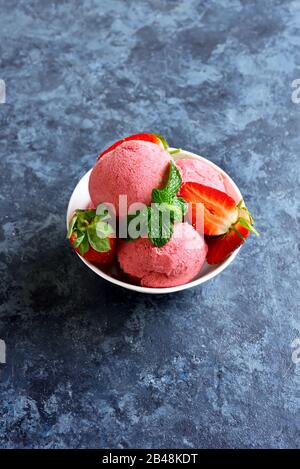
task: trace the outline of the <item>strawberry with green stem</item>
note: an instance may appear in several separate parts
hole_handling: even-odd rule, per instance
[[[209,249],[207,257],[207,262],[211,264],[216,264],[221,262],[225,259],[235,250],[244,243],[251,231],[258,236],[259,234],[254,227],[254,221],[252,216],[244,204],[243,200],[238,204],[227,194],[214,188],[209,187],[199,183],[191,182],[187,182],[182,185],[180,189],[179,194],[184,200],[190,204],[190,209],[189,213],[191,222],[195,228],[202,231],[207,237],[207,241]]]
[[[236,223],[232,226],[229,229],[224,235],[207,237],[206,239],[208,247],[207,259],[206,259],[209,264],[218,264],[224,260],[233,252],[243,244],[249,235],[251,231],[258,235],[258,233],[253,226],[254,221],[250,213],[246,207],[239,207],[239,217]]]
[[[83,210],[77,209],[69,223],[67,236],[75,250],[83,257],[90,262],[99,265],[107,264],[113,261],[116,251],[116,239],[114,236],[114,231],[111,225],[107,221],[109,217],[106,212],[98,216],[95,209],[89,209]]]

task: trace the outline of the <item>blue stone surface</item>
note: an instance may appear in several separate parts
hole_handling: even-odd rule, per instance
[[[192,0],[109,1],[100,0],[70,1],[0,0],[0,78],[6,81],[7,103],[0,105],[0,276],[0,336],[7,344],[7,365],[0,365],[0,444],[1,448],[204,447],[294,448],[300,446],[300,368],[293,342],[300,335],[299,304],[299,201],[300,105],[292,101],[292,81],[300,77],[300,1]],[[150,296],[120,289],[97,277],[76,258],[65,239],[65,215],[68,199],[77,181],[93,165],[97,153],[120,137],[141,131],[162,132],[172,145],[202,154],[221,166],[236,181],[256,219],[261,238],[251,236],[233,264],[218,277],[194,289],[170,295]]]

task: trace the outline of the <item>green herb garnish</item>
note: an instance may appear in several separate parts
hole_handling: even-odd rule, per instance
[[[167,243],[171,239],[174,229],[174,225],[175,221],[181,221],[187,209],[187,204],[182,198],[176,197],[182,182],[180,173],[174,162],[171,162],[167,183],[163,189],[153,189],[152,194],[152,203],[150,207],[147,207],[133,215],[128,215],[127,224],[129,231],[129,225],[135,220],[136,224],[136,228],[140,231],[139,236],[147,235],[154,246],[161,247]],[[129,232],[127,238],[133,239]]]

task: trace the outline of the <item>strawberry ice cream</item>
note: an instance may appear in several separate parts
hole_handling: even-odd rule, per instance
[[[186,223],[176,223],[174,227],[174,232],[170,241],[162,247],[155,247],[148,238],[139,238],[133,241],[120,241],[118,253],[118,258],[120,265],[124,272],[138,280],[141,285],[147,287],[159,288],[170,287],[184,284],[192,280],[200,271],[204,263],[207,252],[207,246],[202,236],[198,234],[192,226]]]
[[[106,277],[116,283],[113,278],[124,280],[121,270],[127,275],[126,282],[157,289],[180,286],[202,276],[207,280],[204,266],[220,264],[241,246],[251,231],[257,235],[252,216],[244,205],[240,192],[228,175],[215,165],[188,152],[172,149],[161,135],[146,132],[123,137],[101,152],[89,176],[88,186],[90,201],[86,210],[75,207],[75,201],[81,208],[84,200],[87,206],[86,188],[81,185],[87,182],[86,176],[80,181],[70,200],[68,211],[68,236],[72,246],[80,256],[97,266],[99,274],[103,276],[99,267],[105,264]],[[100,209],[99,204],[110,204],[108,215]],[[132,289],[146,291],[129,285],[123,282],[124,286]],[[74,213],[69,221],[70,212]]]
[[[200,160],[190,159],[182,159],[176,161],[176,165],[180,171],[183,183],[188,182],[194,182],[209,186],[222,191],[226,192],[224,183],[222,175],[215,169],[211,166]]]
[[[164,179],[167,175],[171,158],[169,153],[154,143],[143,141],[127,141],[118,146],[118,147],[100,158],[92,170],[89,181],[89,191],[92,203],[96,206],[100,203],[110,203],[114,205],[117,214],[119,214],[119,195],[127,195],[127,204],[129,208],[132,203],[143,203],[147,205],[151,204],[151,196],[153,188],[160,188],[164,183]]]

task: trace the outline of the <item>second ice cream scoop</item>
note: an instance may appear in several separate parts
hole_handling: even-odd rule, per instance
[[[204,162],[200,160],[188,159],[181,159],[175,162],[180,171],[183,183],[188,182],[194,182],[209,186],[222,191],[226,192],[223,178],[221,174],[215,169]]]
[[[133,277],[143,286],[157,288],[163,288],[181,285],[190,281],[199,273],[204,263],[207,252],[207,246],[204,239],[192,226],[187,223],[176,223],[174,227],[174,232],[170,241],[161,248],[155,247],[148,238],[139,238],[133,241],[121,241],[119,246],[118,255],[118,259],[121,267],[124,272]]]

